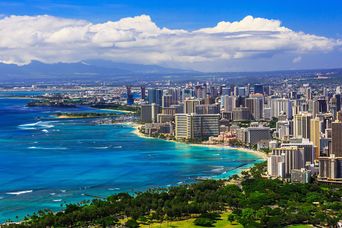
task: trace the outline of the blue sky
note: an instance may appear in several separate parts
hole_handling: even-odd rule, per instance
[[[0,4],[0,32],[6,36],[0,35],[0,63],[28,64],[32,59],[48,63],[59,62],[74,62],[90,59],[103,59],[107,60],[158,65],[206,71],[239,71],[326,68],[342,67],[342,0],[214,0],[210,1],[198,0],[145,0],[122,0],[118,1],[100,0],[64,0],[60,1],[46,0],[2,0]],[[215,26],[220,22],[220,26]]]
[[[0,14],[5,15],[31,15],[46,14],[63,17],[87,19],[93,22],[101,22],[109,20],[116,20],[124,17],[145,14],[149,14],[159,26],[165,26],[171,28],[178,28],[195,29],[215,25],[218,21],[227,20],[233,21],[239,20],[247,15],[281,20],[284,25],[294,30],[332,37],[342,37],[342,0],[214,0],[210,1],[204,0],[172,0],[168,1],[158,0],[122,0],[118,1],[100,0],[63,0],[59,1],[43,0],[5,0],[0,2]]]

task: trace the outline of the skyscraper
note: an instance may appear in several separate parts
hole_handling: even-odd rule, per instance
[[[318,117],[315,118],[310,120],[310,138],[313,143],[315,147],[315,157],[316,161],[320,155],[320,137],[321,133],[320,124],[321,126],[320,121]]]
[[[152,121],[152,104],[141,104],[140,119],[142,122],[147,123],[151,123]]]
[[[143,86],[139,87],[141,88],[141,99],[145,100],[146,96],[146,88]]]
[[[271,99],[271,116],[277,118],[284,113],[287,115],[288,119],[292,118],[292,108],[290,100],[285,98],[273,98],[275,99]]]
[[[251,114],[248,108],[246,107],[238,107],[232,110],[234,111],[232,112],[233,116],[233,120],[236,121],[247,121],[251,120]]]
[[[246,101],[246,105],[245,105],[250,111],[252,115],[253,119],[258,120],[264,119],[263,118],[264,98],[262,95],[258,94],[255,95],[249,98],[246,98],[245,103]]]
[[[254,87],[254,93],[257,93],[264,94],[264,88],[262,84],[255,84]]]
[[[188,99],[184,101],[184,113],[188,114],[195,113],[195,107],[200,104],[200,100],[196,99]]]
[[[134,104],[134,100],[133,95],[131,91],[131,87],[130,86],[126,86],[126,92],[127,90],[126,94],[127,92],[127,105],[131,105]]]
[[[305,167],[304,153],[304,149],[299,147],[293,146],[288,146],[290,147],[286,147],[276,148],[272,150],[272,155],[283,156],[284,167],[284,171],[285,177],[289,177],[292,169],[300,169]],[[280,166],[279,162],[279,158],[274,161],[275,162],[277,162]],[[275,166],[272,163],[271,166]]]
[[[172,104],[173,103],[172,99],[172,95],[163,95],[162,98],[162,105],[163,109],[165,107],[170,107]]]
[[[197,114],[194,113],[190,114],[175,114],[175,135],[176,139],[203,139],[207,138],[211,136],[215,136],[219,135],[219,122],[220,114]]]
[[[221,97],[222,101],[221,102],[225,112],[232,112],[235,107],[236,109],[236,97],[234,96],[230,96],[226,95]]]
[[[326,113],[328,108],[327,107],[327,102],[325,98],[326,97],[322,97],[317,100],[318,102],[318,109],[320,113]]]
[[[294,122],[294,129],[293,136],[296,138],[303,138],[310,139],[310,121],[312,117],[312,115],[311,114],[307,112],[303,112],[303,113],[296,114],[294,117],[293,124]]]
[[[336,120],[336,121],[332,123],[332,147],[331,152],[333,155],[334,153],[336,157],[342,157],[342,121]]]
[[[163,91],[160,89],[150,88],[152,89],[148,89],[148,103],[150,104],[154,103],[160,106],[162,105],[162,99]]]
[[[200,105],[196,105],[195,109],[195,113],[200,114],[219,114],[220,112],[220,108],[218,104],[202,104]]]
[[[152,122],[155,123],[157,122],[157,117],[160,112],[161,112],[160,107],[158,104],[153,103],[151,106],[151,112],[152,118]]]
[[[336,100],[336,107],[337,111],[340,111],[341,109],[341,94],[335,94],[334,96]]]

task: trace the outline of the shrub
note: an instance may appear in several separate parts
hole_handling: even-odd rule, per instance
[[[200,217],[196,219],[195,218],[194,224],[198,226],[210,227],[214,227],[213,226],[215,222],[216,221],[209,218]]]

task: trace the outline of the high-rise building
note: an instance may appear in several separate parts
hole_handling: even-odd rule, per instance
[[[238,87],[238,96],[245,97],[247,96],[246,88],[244,87]]]
[[[254,87],[254,93],[264,94],[264,86],[261,84],[255,84]]]
[[[139,87],[141,88],[141,99],[144,100],[145,100],[146,96],[146,88],[143,86]]]
[[[318,113],[319,115],[319,104],[317,100],[309,100],[308,103],[308,109],[311,114],[312,114],[312,115],[314,119],[317,115]]]
[[[312,117],[312,115],[311,114],[307,112],[303,112],[295,115],[293,120],[294,128],[293,136],[296,138],[303,138],[310,139],[310,121]]]
[[[219,114],[220,112],[220,106],[217,104],[203,104],[201,105],[196,105],[195,108],[195,113],[198,114]]]
[[[175,114],[175,135],[176,139],[205,139],[211,136],[215,136],[219,135],[219,122],[220,114],[197,114],[193,113],[191,114]]]
[[[268,156],[267,161],[267,172],[269,176],[274,177],[279,177],[284,178],[285,176],[285,164],[284,162],[285,158],[285,154],[281,154],[283,155],[272,155]]]
[[[342,157],[342,121],[336,120],[336,121],[332,123],[332,146],[331,153],[335,155],[337,157]]]
[[[283,120],[285,121],[278,121],[276,124],[276,130],[278,134],[278,138],[283,141],[288,141],[290,136],[290,124],[288,120]]]
[[[332,181],[336,182],[337,181],[342,182],[342,120],[342,113],[338,111],[336,121],[331,123],[331,146],[329,146],[328,155],[329,156],[319,157],[319,180],[324,181]]]
[[[154,103],[160,106],[162,106],[162,102],[163,90],[159,89],[151,88],[152,89],[148,89],[148,103],[150,104]]]
[[[163,95],[162,98],[162,107],[170,107],[173,103],[172,95]]]
[[[159,105],[154,103],[152,105],[151,103],[151,108],[152,122],[155,123],[157,122],[157,117],[158,115],[161,111],[161,109]]]
[[[156,123],[157,121],[157,116],[160,112],[160,106],[154,103],[152,104],[142,104],[141,107],[141,114],[140,112],[141,117],[140,118],[142,122],[147,123]]]
[[[272,139],[271,132],[269,127],[260,126],[258,127],[248,127],[247,130],[247,143],[251,145],[255,145],[261,141],[264,140],[270,140]]]
[[[130,86],[126,86],[126,89],[127,93],[126,91],[127,95],[127,105],[131,105],[134,104],[134,100],[133,95],[131,89],[131,87]]]
[[[247,107],[238,107],[233,109],[233,120],[236,121],[248,121],[252,119],[250,111]]]
[[[207,94],[206,88],[201,85],[196,85],[195,88],[195,96],[198,98],[202,98],[202,99],[206,98],[206,92]]]
[[[176,108],[174,107],[163,107],[161,113],[164,114],[168,115],[172,115],[172,116],[176,114]]]
[[[271,105],[271,116],[274,117],[278,118],[279,116],[285,113],[287,115],[288,119],[291,119],[292,117],[292,108],[290,100],[285,98],[273,98],[270,103]]]
[[[342,182],[342,157],[337,157],[333,154],[332,154],[328,157],[319,157],[319,180],[332,181],[339,181],[341,184]]]
[[[253,118],[253,119],[258,120],[264,119],[263,118],[264,100],[264,97],[260,94],[256,94],[250,97],[245,99],[246,104],[245,106],[249,109]]]
[[[342,100],[341,99],[341,94],[335,94],[334,96],[336,100],[336,106],[337,112],[341,110],[342,106],[341,105]]]
[[[167,90],[167,94],[171,95],[172,97],[172,104],[178,104],[178,103],[181,99],[181,88],[170,88]]]
[[[141,104],[140,119],[142,122],[147,123],[151,123],[152,121],[152,104]]]
[[[271,116],[271,108],[267,107],[264,106],[263,115],[263,119],[267,120],[271,120],[272,119]]]
[[[184,100],[184,113],[188,114],[195,113],[196,111],[195,107],[200,104],[200,100],[196,99],[188,99]]]
[[[184,113],[184,105],[185,104],[181,103],[176,105],[171,105],[171,108],[175,108],[175,113]]]
[[[311,170],[307,170],[304,168],[300,169],[292,169],[291,172],[291,182],[294,183],[304,183],[302,184],[310,183],[311,181]]]
[[[283,160],[284,164],[284,176],[288,178],[290,177],[291,170],[305,168],[304,151],[304,149],[299,147],[293,146],[289,147],[286,147],[276,148],[272,150],[272,155],[282,155],[284,156]]]
[[[191,88],[186,88],[182,90],[181,93],[181,98],[182,98],[181,100],[183,101],[187,99],[189,99],[195,96],[195,93],[193,89]]]
[[[236,97],[234,96],[230,96],[226,95],[221,97],[221,103],[223,107],[225,112],[232,112],[235,107],[236,109]]]
[[[223,96],[228,95],[228,97],[231,93],[230,87],[223,87],[221,92],[221,96]]]
[[[318,104],[318,109],[320,113],[326,113],[328,109],[327,104],[326,98],[325,97],[321,97],[317,100]]]
[[[191,139],[192,137],[192,130],[191,119],[189,115],[187,114],[176,114],[175,117],[175,136],[177,140],[182,139]]]
[[[303,148],[304,152],[303,157],[304,163],[313,164],[314,162],[314,144],[308,139],[289,139],[291,140],[287,143],[283,143],[282,142],[281,147],[294,147]]]
[[[173,121],[174,120],[174,116],[169,114],[165,114],[159,113],[157,116],[157,123],[169,123]]]
[[[315,159],[319,159],[318,158],[320,155],[320,144],[321,132],[321,128],[320,130],[321,123],[318,117],[315,118],[310,120],[310,138],[313,143],[315,147]]]

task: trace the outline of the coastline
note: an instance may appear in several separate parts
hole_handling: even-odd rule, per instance
[[[113,109],[100,109],[98,110],[108,111],[121,113],[130,114],[135,113],[132,111],[125,110]]]
[[[234,150],[238,150],[238,151],[252,154],[263,160],[265,160],[267,159],[267,155],[264,153],[263,152],[250,149],[241,147],[233,147],[221,144],[212,145],[210,144],[200,144],[190,143],[180,142],[173,140],[165,140],[167,141],[175,143],[184,144],[191,146],[195,146],[212,148],[223,149]],[[123,125],[127,125],[132,127],[135,129],[131,132],[134,134],[139,137],[144,138],[151,139],[155,139],[157,138],[147,136],[140,132],[139,129],[142,125],[140,124],[135,123],[131,122],[126,122],[128,123],[123,123]]]
[[[0,96],[0,99],[14,99],[29,100],[38,100],[41,98],[33,97],[29,97],[21,96],[23,97],[19,96]]]

